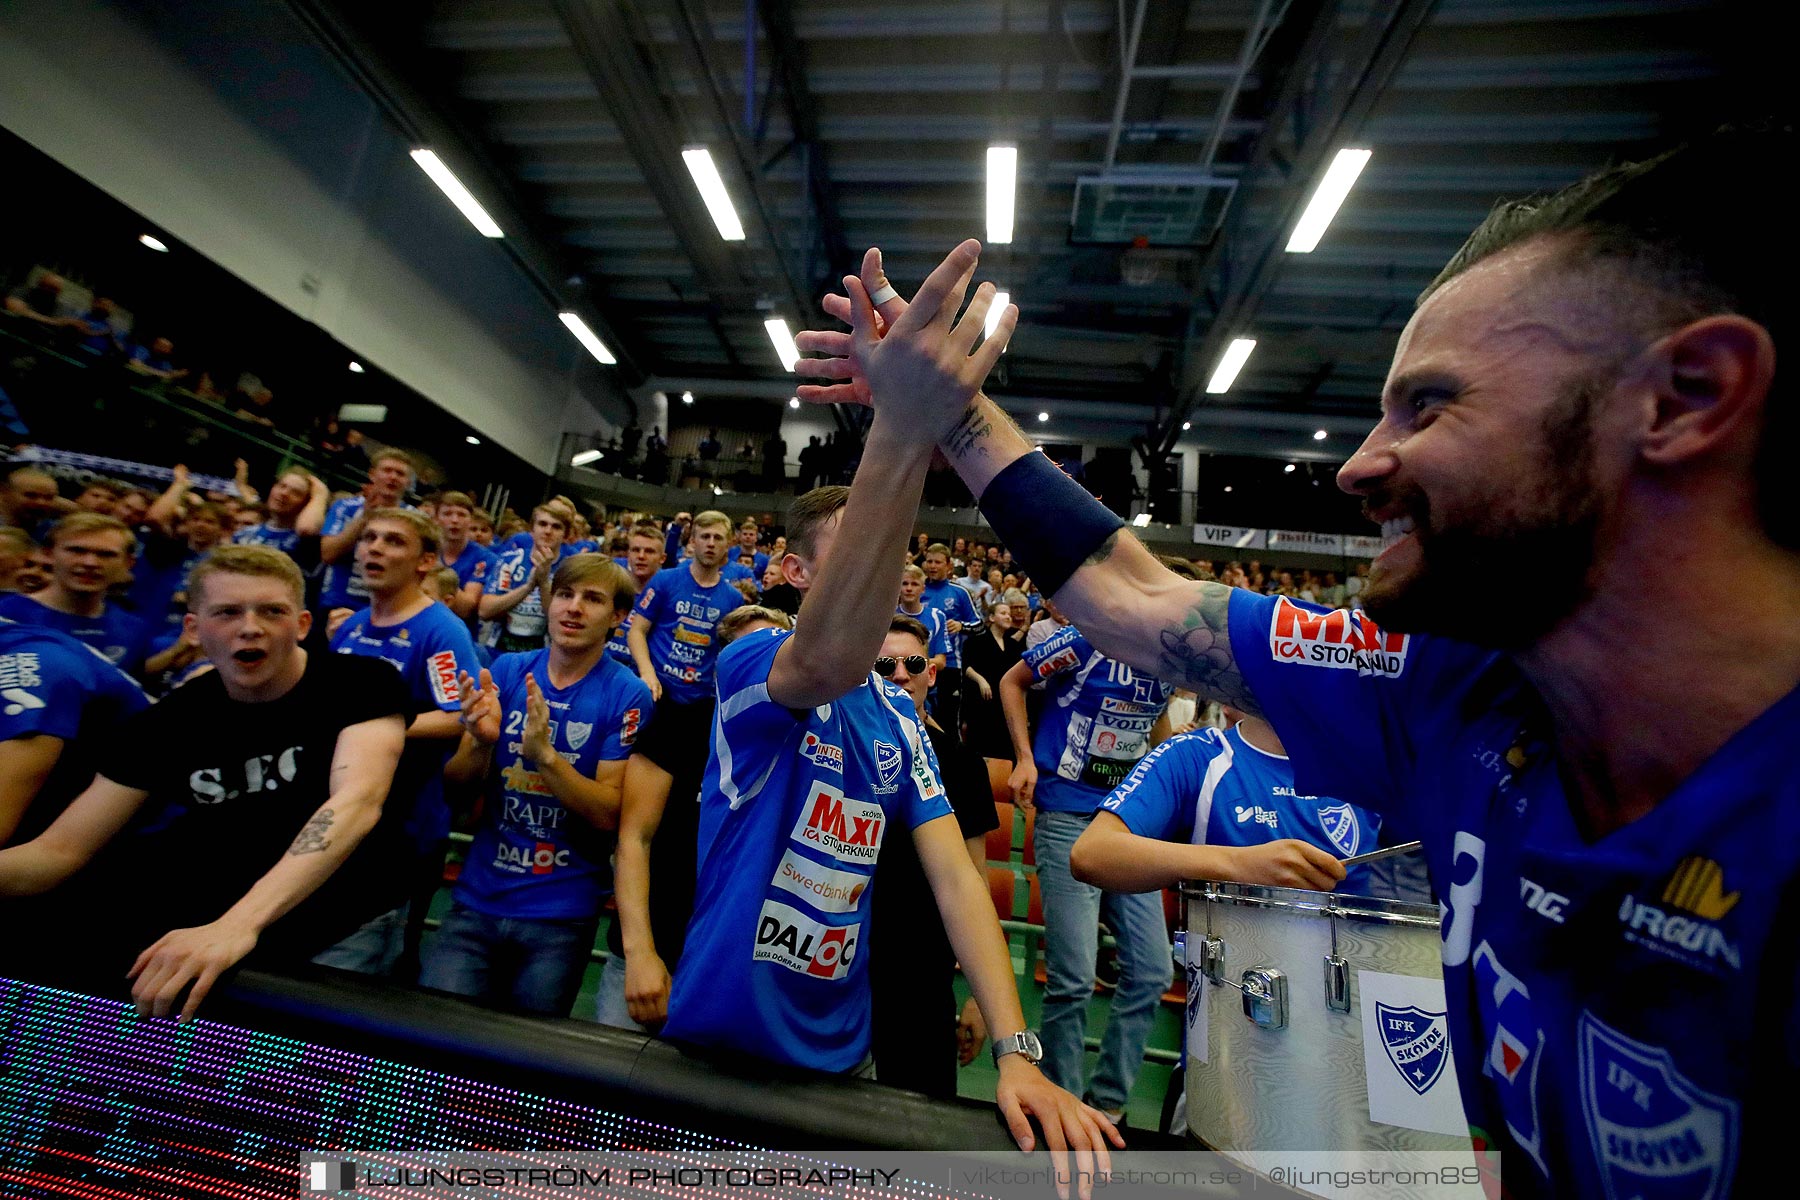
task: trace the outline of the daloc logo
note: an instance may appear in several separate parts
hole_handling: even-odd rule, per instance
[[[1356,855],[1359,838],[1358,826],[1352,807],[1346,803],[1323,808],[1318,812],[1321,826],[1333,845],[1345,857]]]
[[[1581,1097],[1584,1117],[1609,1200],[1660,1200],[1663,1196],[1710,1200],[1727,1191],[1733,1178],[1740,1119],[1738,1102],[1700,1089],[1676,1069],[1669,1051],[1627,1038],[1584,1011],[1579,1023]]]
[[[1433,1086],[1442,1074],[1448,1059],[1448,1042],[1446,1012],[1432,1013],[1413,1006],[1396,1007],[1377,1003],[1377,1023],[1387,1055],[1399,1073],[1415,1093],[1422,1095]]]

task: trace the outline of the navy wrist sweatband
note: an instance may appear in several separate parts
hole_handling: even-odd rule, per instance
[[[1103,543],[1126,523],[1105,507],[1040,452],[1033,451],[1010,463],[992,479],[980,498],[980,508],[1017,563],[1022,564],[1043,595],[1053,596]]]

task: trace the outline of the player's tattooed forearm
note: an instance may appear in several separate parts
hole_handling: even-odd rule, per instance
[[[944,439],[944,448],[950,456],[959,458],[977,450],[984,456],[987,452],[986,447],[978,444],[992,433],[992,421],[984,414],[982,406],[978,400],[969,405],[961,418]]]
[[[328,808],[319,811],[308,821],[289,848],[288,854],[296,856],[321,852],[329,848],[332,844],[328,836],[334,819],[333,811]]]
[[[1261,714],[1244,678],[1235,665],[1227,628],[1230,588],[1218,583],[1204,583],[1199,599],[1180,621],[1161,630],[1162,679],[1182,682],[1201,696],[1210,698],[1253,715]]]

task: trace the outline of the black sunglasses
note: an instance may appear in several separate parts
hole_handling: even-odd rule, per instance
[[[879,675],[885,678],[890,678],[894,675],[897,664],[903,664],[910,675],[919,675],[925,671],[927,664],[927,657],[920,655],[912,655],[898,659],[888,656],[878,657],[874,662],[873,669]]]

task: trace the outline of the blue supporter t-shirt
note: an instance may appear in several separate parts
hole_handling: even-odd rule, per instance
[[[527,533],[510,538],[488,571],[484,592],[489,595],[504,595],[522,585],[532,572],[535,546]],[[490,645],[497,645],[501,630],[513,638],[540,638],[546,635],[548,620],[543,588],[535,588],[513,608],[496,621],[485,623],[491,636]],[[572,552],[566,545],[559,549],[558,563],[569,557]]]
[[[548,650],[498,655],[490,671],[502,705],[502,739],[496,747],[486,786],[487,802],[456,886],[457,901],[493,917],[533,919],[587,919],[597,917],[612,886],[610,862],[613,837],[566,808],[551,791],[522,748],[527,699],[526,677],[535,676],[550,711],[551,744],[583,777],[592,778],[600,762],[624,760],[652,712],[650,691],[636,676],[603,655],[584,677],[562,690],[551,685]]]
[[[265,522],[252,527],[236,531],[230,539],[234,544],[266,546],[280,551],[292,557],[299,545],[301,535],[294,529],[279,529]]]
[[[453,562],[440,556],[441,565],[448,567],[455,571],[459,590],[474,582],[480,584],[485,592],[497,560],[496,555],[487,549],[471,541],[466,543]]]
[[[981,618],[974,601],[968,591],[951,578],[937,583],[927,579],[921,597],[923,603],[941,612],[945,619],[962,623],[966,627],[963,631],[948,636],[946,668],[959,669],[963,666],[962,653],[963,644],[972,626],[980,624]]]
[[[99,616],[90,618],[72,615],[51,608],[20,592],[0,596],[0,617],[22,624],[48,628],[67,635],[95,650],[116,667],[132,673],[140,672],[157,629],[149,622],[110,603],[104,606]]]
[[[1033,756],[1038,772],[1034,803],[1041,809],[1089,814],[1107,794],[1122,782],[1147,751],[1150,731],[1166,707],[1172,688],[1155,678],[1137,675],[1131,668],[1096,651],[1074,625],[1066,625],[1024,653],[1023,660],[1037,681],[1042,681],[1046,695],[1033,743]]]
[[[771,701],[766,683],[776,655],[791,631],[761,630],[740,636],[719,657],[713,748],[701,792],[695,908],[671,991],[665,1036],[824,1071],[843,1072],[859,1066],[870,1052],[868,959],[863,942],[871,911],[871,881],[882,842],[952,813],[939,778],[935,757],[906,692],[872,674],[838,700],[798,712]]]
[[[1790,693],[1727,742],[1649,813],[1597,840],[1584,835],[1566,794],[1542,703],[1509,658],[1446,638],[1386,633],[1365,616],[1237,590],[1231,593],[1228,624],[1232,653],[1255,698],[1291,752],[1299,785],[1395,816],[1420,835],[1441,906],[1447,1023],[1466,1115],[1477,1140],[1500,1151],[1509,1192],[1590,1197],[1717,1196],[1770,1173],[1781,1150],[1782,1109],[1750,1101],[1784,1094],[1800,1074],[1800,1013],[1793,919],[1800,871],[1800,774],[1793,769],[1793,747],[1800,738],[1800,689]]]
[[[57,737],[65,743],[55,765],[22,816],[10,839],[0,835],[0,845],[25,842],[43,831],[93,778],[98,752],[121,720],[147,707],[150,701],[138,684],[85,643],[45,627],[0,620],[0,742],[37,736]]]
[[[630,650],[627,638],[633,615],[630,611],[621,617],[607,643],[606,648],[607,656],[618,662],[636,674],[636,664]]]
[[[942,611],[931,606],[922,604],[920,613],[913,613],[906,611],[903,605],[896,605],[896,614],[913,618],[925,626],[929,633],[927,653],[932,656],[944,654],[947,662],[951,640],[946,627],[947,618],[943,615]]]
[[[741,593],[723,575],[717,584],[706,588],[697,582],[690,566],[684,564],[658,571],[640,593],[633,611],[653,626],[648,635],[648,649],[658,677],[666,693],[679,703],[691,703],[711,693],[714,663],[718,653],[715,628],[721,617],[746,603]]]
[[[324,565],[320,594],[320,606],[327,610],[336,608],[365,609],[369,603],[368,594],[360,566],[355,560],[355,546],[351,545],[339,561]],[[361,494],[336,500],[328,507],[320,536],[333,536],[343,533],[365,510],[368,501]]]
[[[373,624],[367,607],[346,619],[330,641],[333,652],[383,659],[397,669],[412,701],[414,715],[434,710],[459,713],[461,706],[459,676],[463,671],[478,678],[480,663],[467,627],[446,606],[434,602],[404,621],[380,626]],[[408,739],[388,803],[411,803],[405,830],[421,853],[431,853],[449,836],[450,814],[443,786],[442,769],[456,749],[457,739]]]
[[[1304,841],[1343,859],[1374,850],[1381,821],[1375,814],[1334,798],[1298,794],[1290,758],[1259,749],[1233,729],[1203,728],[1168,738],[1140,761],[1125,781],[1101,802],[1100,809],[1115,813],[1135,835],[1165,841],[1187,841],[1193,844],[1250,847],[1287,839]],[[1370,895],[1369,866],[1351,867],[1338,892],[1355,895]]]

